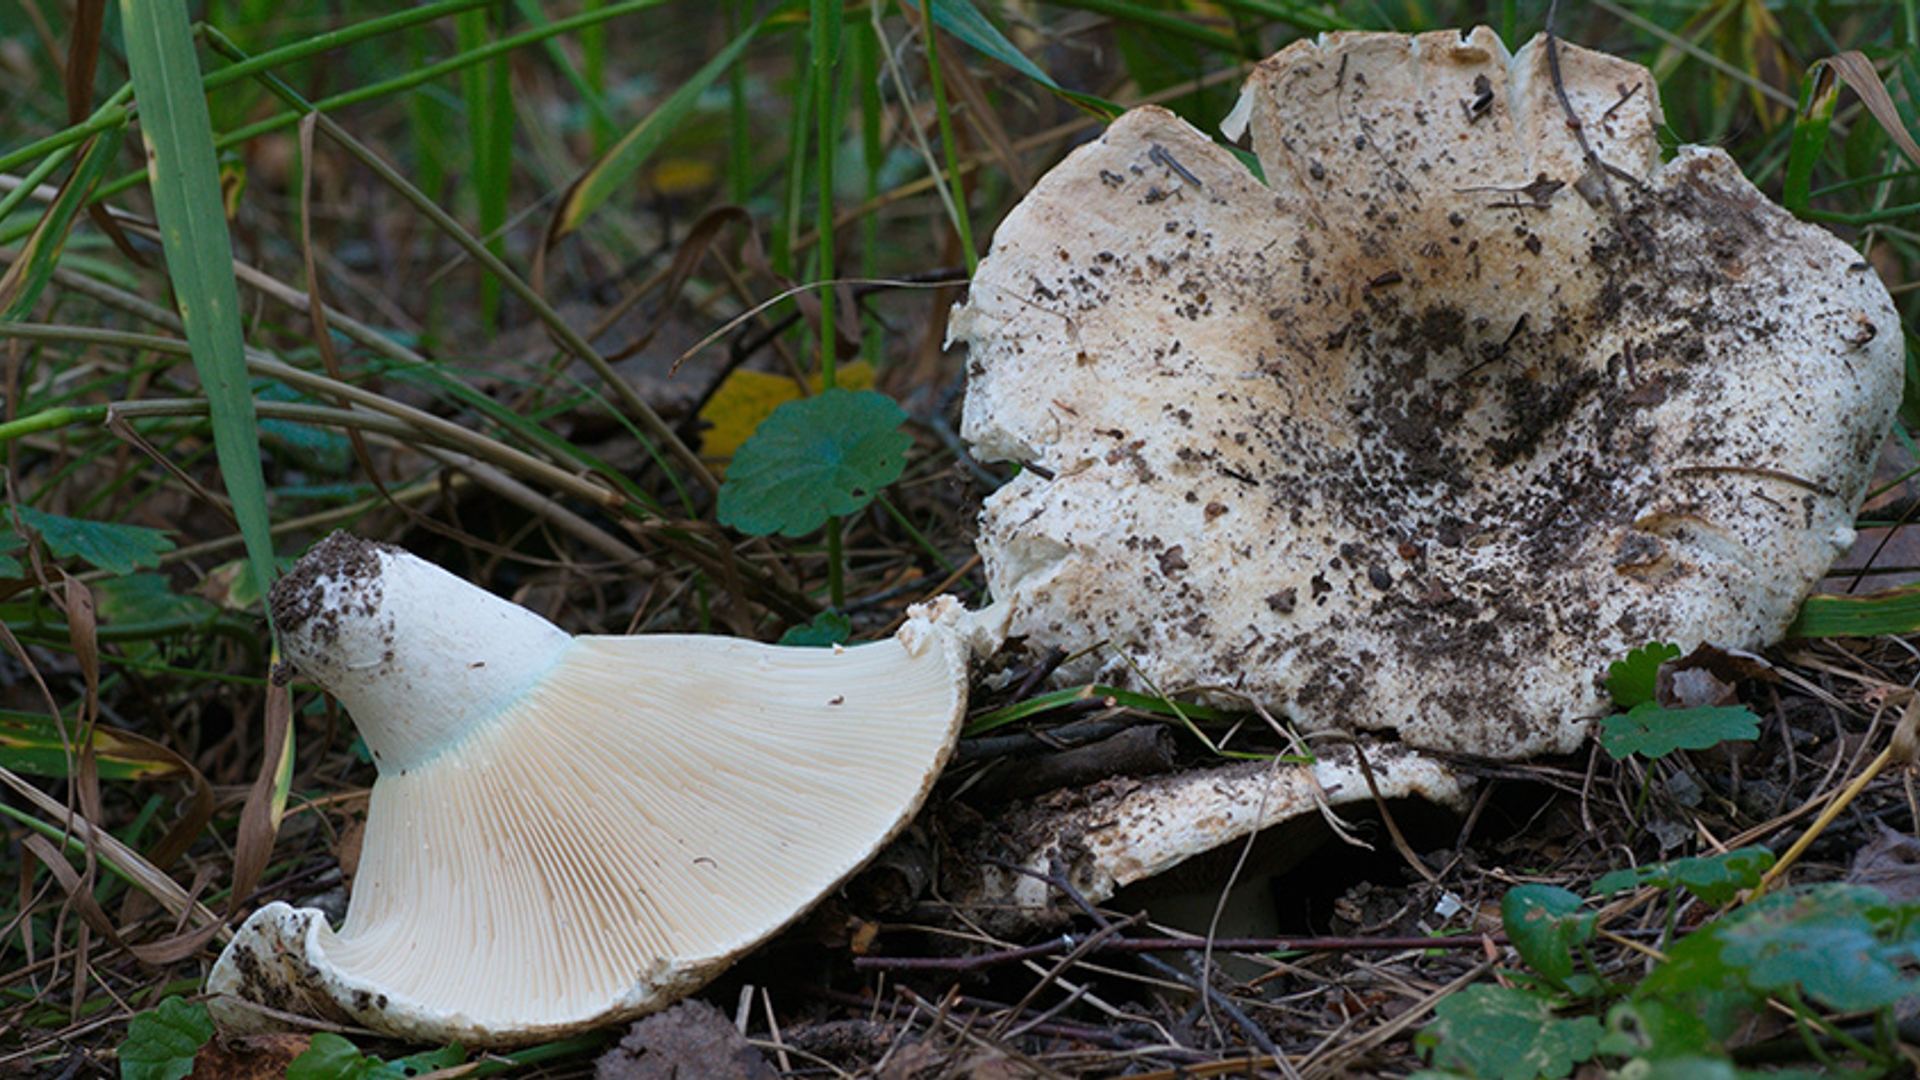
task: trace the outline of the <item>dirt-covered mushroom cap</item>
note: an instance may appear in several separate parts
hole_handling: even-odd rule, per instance
[[[496,1045],[546,1038],[657,1009],[693,990],[812,906],[893,836],[923,801],[951,747],[965,703],[968,648],[951,601],[920,611],[893,640],[841,648],[801,649],[698,636],[570,636],[539,617],[400,550],[337,534],[312,550],[273,591],[275,619],[289,660],[345,704],[379,765],[347,917],[337,932],[318,911],[271,903],[250,917],[208,979],[217,1020],[242,1031],[276,1023],[248,1003],[342,1019],[408,1038]]]
[[[971,357],[963,431],[979,456],[1030,465],[987,502],[980,541],[993,594],[1030,645],[1087,652],[1066,676],[1128,682],[1137,667],[1161,687],[1222,686],[1284,708],[1301,726],[1391,729],[1412,745],[1508,756],[1572,749],[1605,703],[1597,681],[1608,660],[1652,639],[1753,648],[1778,638],[1814,581],[1853,538],[1850,523],[1900,393],[1900,330],[1886,290],[1854,250],[1770,204],[1719,150],[1686,146],[1661,161],[1655,85],[1641,66],[1559,43],[1557,83],[1541,38],[1511,57],[1490,30],[1417,35],[1336,34],[1292,46],[1258,67],[1236,117],[1249,127],[1265,180],[1169,112],[1133,110],[1051,172],[1004,221],[951,330]]]

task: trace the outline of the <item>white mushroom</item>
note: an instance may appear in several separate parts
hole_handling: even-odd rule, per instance
[[[1330,744],[1311,763],[1249,762],[1149,779],[1119,777],[1087,789],[1064,791],[1012,810],[972,854],[976,863],[957,869],[951,899],[985,930],[1010,933],[1058,922],[1079,912],[1058,894],[1055,882],[1064,883],[1087,903],[1105,902],[1121,888],[1157,877],[1195,857],[1292,820],[1383,800],[1416,798],[1446,809],[1462,810],[1471,785],[1438,762],[1401,746],[1362,740],[1356,745]],[[1287,869],[1270,862],[1246,868],[1247,877],[1266,877]],[[1225,879],[1204,884],[1208,893],[1226,885]]]
[[[348,708],[380,771],[370,796],[363,851],[344,925],[336,932],[319,912],[270,903],[250,918],[209,976],[213,1012],[226,1028],[246,1030],[274,1022],[250,1005],[343,1018],[407,1038],[491,1045],[545,1038],[661,1008],[696,988],[808,909],[890,840],[922,803],[950,749],[966,702],[967,647],[951,600],[919,613],[894,640],[834,649],[779,648],[747,641],[695,636],[571,636],[536,615],[399,550],[336,534],[315,547],[273,591],[273,612],[287,657]]]
[[[1513,55],[1486,29],[1420,35],[1338,34],[1294,45],[1259,66],[1241,108],[1266,179],[1165,110],[1135,109],[1049,174],[1003,222],[951,330],[971,355],[964,431],[979,456],[1030,465],[986,503],[980,542],[993,595],[1011,609],[1010,634],[1084,655],[1063,677],[1126,684],[1138,669],[1163,689],[1221,686],[1284,710],[1300,727],[1391,730],[1410,745],[1509,757],[1575,749],[1606,702],[1598,681],[1608,661],[1651,639],[1755,649],[1777,638],[1832,558],[1852,542],[1851,520],[1901,392],[1901,332],[1885,288],[1852,249],[1770,204],[1718,149],[1687,147],[1660,161],[1654,81],[1641,66],[1559,43],[1557,78],[1542,38]]]

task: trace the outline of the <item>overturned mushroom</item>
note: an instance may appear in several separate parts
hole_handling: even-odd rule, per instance
[[[320,912],[271,903],[250,917],[207,981],[216,1018],[231,1030],[273,1023],[251,1004],[348,1020],[404,1037],[485,1044],[531,1041],[654,1010],[693,990],[809,908],[896,833],[924,799],[949,751],[965,704],[968,647],[950,600],[918,613],[893,640],[836,649],[779,648],[746,641],[694,636],[579,637],[397,549],[336,534],[315,547],[273,591],[274,617],[290,661],[347,706],[380,771],[369,802],[365,844],[345,923],[336,933]]]
[[[993,595],[1010,608],[1012,635],[1084,655],[1065,675],[1125,684],[1138,669],[1161,687],[1221,687],[1285,710],[1302,729],[1377,729],[1417,746],[1508,757],[1574,749],[1605,702],[1598,680],[1608,660],[1650,639],[1754,649],[1780,636],[1810,586],[1852,539],[1851,519],[1900,395],[1901,334],[1888,295],[1868,265],[1842,242],[1771,205],[1718,149],[1687,147],[1660,161],[1654,83],[1641,66],[1538,38],[1514,56],[1485,28],[1465,34],[1335,34],[1289,47],[1255,71],[1235,119],[1250,128],[1266,182],[1170,112],[1136,109],[1049,174],[1001,226],[951,330],[971,355],[964,433],[980,457],[1030,465],[987,502],[980,541]]]

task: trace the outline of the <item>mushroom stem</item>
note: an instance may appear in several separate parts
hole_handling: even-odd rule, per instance
[[[404,551],[337,532],[322,540],[274,587],[270,605],[285,657],[294,669],[327,689],[353,716],[375,762],[383,773],[403,773],[433,758],[523,695],[554,666],[573,641],[573,637],[535,613],[496,596]]]

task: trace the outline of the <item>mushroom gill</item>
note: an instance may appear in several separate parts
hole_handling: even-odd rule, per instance
[[[401,550],[338,533],[317,545],[273,590],[276,629],[292,665],[345,703],[380,769],[368,802],[365,843],[344,924],[335,930],[319,911],[274,902],[252,913],[207,979],[215,1021],[231,1032],[274,1028],[288,1011],[348,1020],[406,1038],[497,1046],[559,1036],[666,1007],[803,914],[900,831],[925,799],[952,746],[966,704],[970,629],[951,597],[917,608],[893,639],[830,649],[787,648],[728,638],[683,635],[571,636],[539,616]]]

